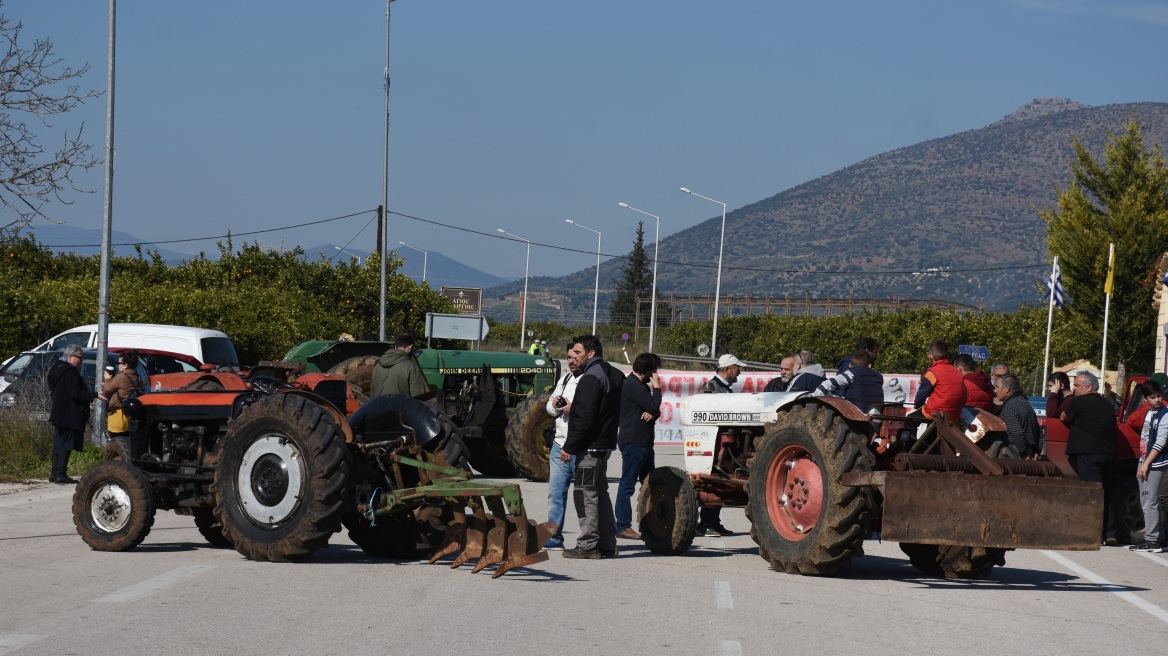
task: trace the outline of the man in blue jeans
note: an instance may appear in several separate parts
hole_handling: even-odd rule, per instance
[[[568,370],[554,388],[546,406],[548,414],[556,417],[554,438],[551,447],[549,458],[549,466],[548,521],[555,523],[557,528],[554,534],[544,546],[548,549],[562,549],[564,544],[562,531],[565,519],[566,503],[569,490],[575,472],[576,460],[574,456],[567,462],[563,462],[560,456],[568,431],[568,417],[579,376],[580,363],[571,351],[572,344],[568,344]]]
[[[654,453],[655,423],[660,415],[662,393],[658,371],[661,365],[660,357],[651,353],[641,353],[632,364],[633,372],[627,377],[622,389],[620,422],[617,442],[622,458],[622,472],[615,503],[615,515],[617,538],[640,540],[640,536],[632,527],[631,497],[638,481],[643,482],[654,467]]]

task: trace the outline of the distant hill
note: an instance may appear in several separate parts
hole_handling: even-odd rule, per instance
[[[461,263],[435,251],[430,251],[426,265],[427,281],[434,290],[442,286],[487,288],[507,284],[511,279],[491,275]],[[86,256],[100,253],[101,230],[78,228],[66,225],[46,224],[30,229],[25,233],[35,237],[39,243],[50,247],[56,252],[72,252]],[[313,259],[320,257],[349,259],[351,253],[363,259],[370,254],[366,251],[346,247],[346,253],[339,252],[335,245],[326,244],[303,249],[306,258]],[[402,248],[398,254],[405,260],[398,272],[416,280],[421,280],[423,271],[423,255]],[[119,245],[114,248],[116,256],[133,256],[135,252],[133,244],[142,243],[135,235],[115,230],[112,234],[112,242]],[[164,261],[172,265],[194,258],[195,254],[157,248]],[[216,259],[219,253],[218,249],[212,247],[205,250],[207,258]],[[142,252],[155,250],[154,245],[144,244]]]
[[[509,283],[511,279],[491,275],[450,258],[436,251],[429,251],[425,264],[426,280],[432,289],[436,290],[443,286],[455,287],[489,288]],[[422,281],[424,259],[422,254],[402,247],[391,248],[404,262],[398,272],[417,281]],[[369,251],[346,247],[346,253],[339,253],[334,245],[323,245],[304,249],[307,257],[314,258],[318,256],[328,258],[333,257],[347,261],[352,253],[363,259],[369,256]]]
[[[871,271],[923,271],[928,269],[992,267],[999,263],[1046,263],[1045,225],[1035,209],[1054,204],[1057,189],[1068,185],[1072,135],[1099,157],[1109,134],[1121,132],[1132,114],[1141,122],[1147,145],[1168,146],[1168,103],[1142,103],[1089,107],[1066,99],[1040,99],[988,126],[884,153],[728,213],[722,287],[725,294],[762,294],[799,296],[936,298],[1007,310],[1043,300],[1036,284],[1049,273],[1045,267],[946,274],[941,270],[924,275],[863,275]],[[663,239],[662,248],[670,261],[716,265],[721,215]],[[662,263],[659,268],[659,293],[713,294],[716,269]],[[566,293],[576,308],[591,307],[595,271],[589,269],[541,284]],[[618,277],[624,259],[602,263],[602,287]],[[495,297],[514,292],[515,284],[488,291]]]

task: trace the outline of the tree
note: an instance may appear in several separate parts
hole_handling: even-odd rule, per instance
[[[53,221],[44,211],[44,204],[54,199],[67,204],[60,194],[67,186],[76,191],[72,177],[78,170],[89,170],[100,162],[91,155],[91,146],[83,141],[83,123],[72,136],[67,131],[62,135],[58,151],[47,151],[29,123],[33,120],[46,130],[52,130],[52,118],[65,114],[88,99],[101,95],[95,91],[81,91],[75,82],[88,71],[88,64],[76,69],[63,65],[62,60],[54,54],[52,41],[37,38],[30,49],[24,49],[20,42],[23,26],[0,15],[0,43],[7,46],[0,68],[0,128],[4,132],[0,144],[0,202],[10,213],[0,217],[0,242],[7,241],[38,217]]]
[[[632,324],[637,316],[637,299],[644,301],[651,299],[652,275],[644,248],[643,222],[639,221],[632,251],[622,269],[623,279],[616,280],[615,296],[610,308],[610,323],[621,323]],[[645,312],[642,318],[647,326],[648,320],[648,307],[645,307]]]
[[[1168,168],[1158,145],[1149,151],[1144,144],[1141,127],[1133,115],[1122,134],[1110,134],[1101,163],[1077,140],[1073,139],[1074,157],[1071,164],[1072,182],[1058,197],[1057,206],[1039,210],[1048,227],[1047,243],[1050,254],[1059,257],[1072,317],[1085,329],[1101,337],[1105,303],[1104,284],[1107,275],[1109,243],[1116,243],[1114,286],[1110,311],[1108,351],[1137,371],[1150,371],[1154,352],[1155,311],[1151,302],[1157,281],[1153,271],[1158,258],[1168,249]]]

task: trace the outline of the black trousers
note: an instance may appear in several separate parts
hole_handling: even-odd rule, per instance
[[[1114,471],[1115,459],[1114,455],[1098,454],[1076,454],[1068,456],[1069,463],[1081,480],[1089,482],[1102,482],[1104,491],[1104,517],[1102,531],[1103,538],[1116,537],[1119,511],[1113,507],[1116,501],[1114,491]]]
[[[57,425],[54,425],[54,442],[51,462],[52,466],[50,478],[66,477],[70,453],[75,450],[80,451],[83,444],[84,436],[83,432]]]

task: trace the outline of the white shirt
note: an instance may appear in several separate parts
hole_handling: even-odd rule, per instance
[[[561,379],[552,392],[546,407],[548,414],[556,417],[554,442],[562,448],[565,444],[568,430],[568,415],[553,406],[553,401],[557,396],[561,396],[571,404],[580,377],[568,371]]]

